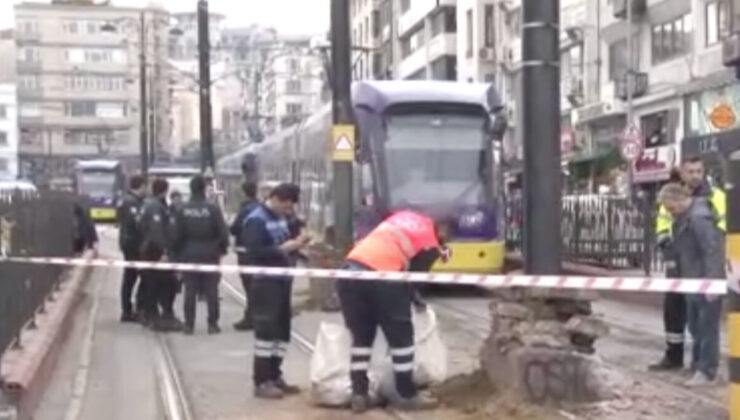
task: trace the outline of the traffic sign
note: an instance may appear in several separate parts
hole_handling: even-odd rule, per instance
[[[333,161],[348,162],[353,162],[355,158],[355,127],[352,125],[334,125],[332,135]]]
[[[642,134],[639,129],[633,124],[629,124],[621,135],[620,147],[620,151],[623,158],[629,162],[633,163],[638,160],[642,153],[643,149],[643,143]]]

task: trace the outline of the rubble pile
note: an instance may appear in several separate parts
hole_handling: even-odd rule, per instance
[[[594,343],[598,338],[608,334],[608,326],[591,312],[591,302],[596,298],[596,294],[580,291],[511,288],[499,291],[490,306],[492,322],[490,335],[486,340],[481,351],[482,365],[492,383],[500,390],[507,390],[535,403],[592,402],[610,399],[614,397],[609,381],[609,372],[595,354]]]

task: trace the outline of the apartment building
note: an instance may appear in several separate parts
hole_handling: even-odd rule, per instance
[[[269,135],[281,129],[300,122],[320,109],[324,98],[323,94],[325,85],[324,62],[321,53],[312,46],[316,43],[316,37],[311,36],[279,35],[277,41],[269,50],[266,60],[265,70],[262,74],[259,93],[260,109],[264,114],[262,121],[262,131],[265,135]]]
[[[14,59],[0,64],[0,179],[12,179],[18,177],[18,137],[15,63]],[[14,34],[12,30],[0,31],[0,56],[7,57],[15,57],[15,45]]]
[[[587,21],[585,27],[587,77],[585,87],[586,104],[573,111],[572,119],[576,136],[585,139],[583,161],[599,162],[591,165],[615,168],[620,135],[629,122],[635,124],[643,134],[645,151],[634,167],[634,181],[649,190],[668,178],[671,169],[678,163],[680,155],[705,155],[719,180],[723,157],[722,149],[728,145],[721,140],[737,138],[737,120],[739,87],[732,71],[725,68],[722,62],[722,42],[729,34],[729,0],[633,0],[633,24],[627,23],[627,2],[620,0],[587,1]],[[627,77],[632,68],[632,121],[628,121]],[[630,54],[626,40],[630,33],[633,38],[633,48]]]
[[[146,102],[150,112],[149,127],[151,148],[156,154],[165,150],[159,140],[169,138],[168,111],[169,107],[167,53],[168,35],[167,14],[164,10],[124,8],[89,3],[57,1],[51,4],[22,3],[15,6],[18,86],[18,121],[20,133],[19,152],[22,172],[41,184],[57,177],[68,177],[72,172],[75,160],[80,158],[103,157],[117,158],[130,167],[138,165],[140,124],[139,119],[139,54],[142,48],[147,61],[148,96]],[[143,46],[140,39],[142,15],[146,36]]]

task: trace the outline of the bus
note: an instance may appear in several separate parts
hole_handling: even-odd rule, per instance
[[[76,165],[74,185],[77,193],[88,198],[88,205],[92,220],[98,222],[115,222],[117,205],[125,189],[125,177],[121,163],[116,160],[79,160]]]

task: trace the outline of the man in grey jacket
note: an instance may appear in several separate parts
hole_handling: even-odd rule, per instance
[[[659,200],[674,218],[672,230],[673,234],[672,251],[676,257],[677,267],[677,276],[681,278],[704,279],[725,279],[725,240],[723,232],[716,225],[717,215],[704,197],[692,197],[691,192],[680,184],[670,183],[663,187],[659,194]],[[719,358],[720,322],[722,303],[718,296],[695,294],[687,296],[689,329],[693,339],[691,368],[693,372],[692,378],[687,382],[686,386],[698,386],[710,384],[716,379]]]

